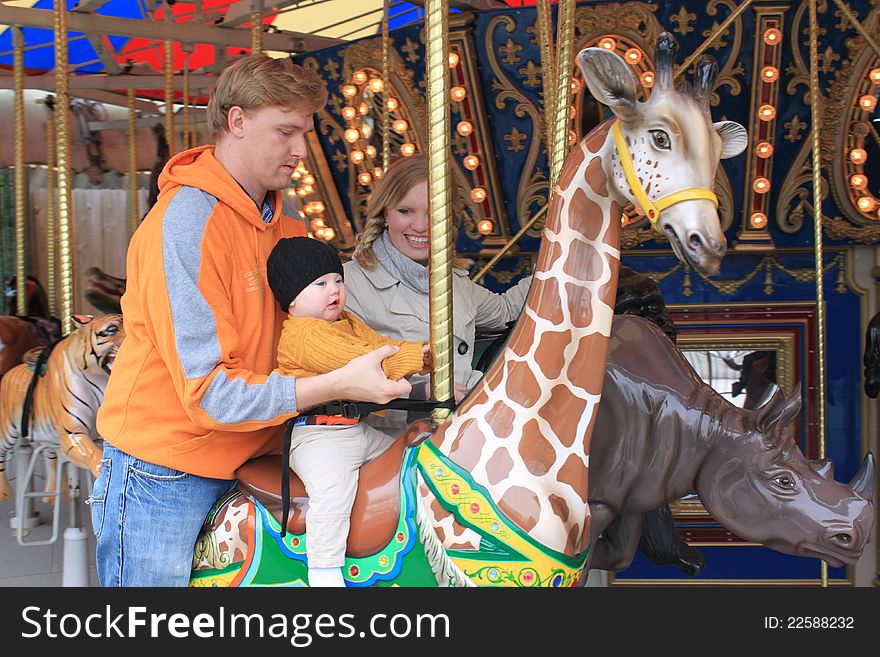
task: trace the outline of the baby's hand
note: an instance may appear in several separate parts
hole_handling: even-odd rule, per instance
[[[433,353],[432,349],[430,344],[426,343],[422,346],[423,356],[423,369],[430,369],[433,365],[434,360]]]

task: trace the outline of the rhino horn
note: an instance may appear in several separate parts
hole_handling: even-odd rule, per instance
[[[875,460],[872,453],[868,451],[859,469],[850,482],[849,485],[857,495],[867,500],[872,500],[873,496],[875,477]]]
[[[810,467],[822,477],[828,479],[834,479],[834,467],[833,462],[829,459],[821,459],[819,460],[810,460]]]

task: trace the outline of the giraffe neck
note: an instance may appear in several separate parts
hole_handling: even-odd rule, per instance
[[[612,166],[613,143],[607,122],[588,135],[566,159],[551,203],[532,286],[524,312],[505,349],[454,417],[435,434],[435,444],[487,488],[499,507],[514,523],[550,548],[573,556],[587,547],[589,539],[588,482],[589,443],[603,381],[619,266],[619,233],[623,202],[607,182]]]

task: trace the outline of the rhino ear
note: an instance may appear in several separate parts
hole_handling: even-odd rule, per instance
[[[817,460],[810,460],[809,463],[812,469],[825,479],[834,479],[834,467],[833,462],[829,459],[821,459]]]
[[[777,427],[783,428],[789,425],[799,413],[801,406],[800,386],[799,383],[792,394],[786,399],[778,388],[769,401],[757,410],[754,420],[755,429],[769,438]]]

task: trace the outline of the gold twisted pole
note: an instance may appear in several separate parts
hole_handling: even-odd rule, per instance
[[[67,3],[63,0],[54,0],[55,62],[56,84],[56,102],[58,161],[58,211],[61,289],[61,312],[62,332],[66,335],[73,331],[72,315],[73,311],[73,275],[71,189],[71,177],[69,157],[70,139],[68,79],[68,52]]]
[[[809,0],[809,21],[810,33],[809,44],[810,66],[810,95],[812,134],[812,166],[815,266],[817,316],[817,340],[819,412],[819,458],[824,459],[826,454],[825,435],[825,319],[823,275],[822,267],[823,257],[821,176],[820,145],[820,124],[821,118],[818,59],[818,35],[817,0]],[[827,563],[821,560],[821,587],[828,587]]]
[[[549,203],[546,203],[541,209],[537,211],[519,231],[490,259],[483,268],[482,268],[471,278],[475,282],[479,282],[483,277],[513,246],[522,236],[528,230],[539,220],[549,208]]]
[[[175,133],[175,127],[173,103],[174,86],[173,81],[173,52],[172,43],[169,39],[164,42],[164,69],[165,91],[165,124],[166,138],[168,145],[170,156],[176,154]]]
[[[263,9],[261,0],[252,0],[251,27],[252,52],[257,53],[261,53],[263,49],[262,42],[262,27]]]
[[[47,213],[47,291],[49,312],[52,317],[57,316],[57,288],[56,284],[57,276],[56,247],[57,232],[55,204],[56,196],[56,159],[55,155],[56,143],[56,137],[54,111],[54,103],[47,102],[48,113],[46,127],[47,161],[47,199],[46,203]]]
[[[449,69],[448,62],[449,42],[446,0],[427,0],[425,5],[426,65],[428,104],[428,172],[431,246],[429,271],[430,285],[429,297],[431,313],[431,341],[434,351],[434,371],[432,377],[432,399],[447,400],[453,398],[452,325],[452,284],[453,223],[451,219],[451,195],[452,181],[449,163],[450,141],[449,94]],[[432,419],[439,424],[449,415],[449,409],[434,409]]]
[[[13,27],[15,107],[14,112],[14,185],[15,207],[15,247],[16,299],[17,315],[27,315],[26,241],[26,196],[25,192],[26,180],[24,147],[25,143],[24,82],[24,41],[21,27]]]
[[[571,70],[574,30],[575,0],[559,0],[558,5],[556,50],[557,56],[555,67],[556,91],[551,107],[553,106],[550,178],[550,197],[568,150],[568,135],[570,122]]]
[[[133,235],[138,225],[139,210],[138,203],[138,194],[136,137],[137,123],[135,104],[135,90],[131,87],[128,91],[128,158],[129,190],[129,236]]]
[[[752,0],[744,0],[744,2],[735,9],[727,19],[724,20],[682,64],[677,68],[673,79],[676,80],[696,61],[718,36],[724,33],[738,16],[742,14],[745,10],[752,2]]]
[[[552,154],[552,132],[551,125],[555,114],[554,107],[556,83],[555,73],[554,50],[552,40],[552,15],[548,0],[537,0],[536,27],[540,50],[542,74],[542,82],[544,98],[544,139],[546,152],[549,160]]]
[[[383,172],[388,168],[390,160],[390,115],[391,111],[388,106],[388,99],[391,95],[390,88],[390,72],[389,68],[390,56],[390,45],[389,22],[390,0],[384,0],[383,7],[382,30],[382,65],[383,97],[384,105],[382,115],[382,166]]]

